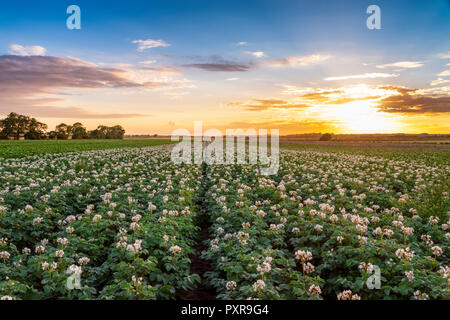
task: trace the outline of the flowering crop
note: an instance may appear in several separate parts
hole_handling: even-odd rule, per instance
[[[212,285],[216,286],[220,298],[229,299],[322,299],[412,299],[427,297],[435,299],[450,299],[448,282],[449,242],[448,164],[426,165],[419,160],[396,159],[340,153],[284,151],[281,156],[278,176],[260,177],[253,166],[212,166],[208,168],[209,185],[206,200],[211,218],[213,235],[203,256],[215,262],[216,269],[208,275]],[[366,283],[376,267],[380,270],[380,288],[369,288]],[[427,197],[431,197],[435,203],[429,205]]]
[[[181,298],[198,284],[200,277],[191,273],[191,257],[200,229],[197,218],[199,211],[208,216],[210,236],[202,256],[213,264],[213,270],[204,275],[222,299],[449,299],[449,166],[447,162],[435,162],[409,156],[387,157],[360,153],[283,150],[280,155],[280,168],[276,176],[259,175],[258,165],[176,165],[170,161],[170,146],[161,146],[139,149],[122,149],[39,155],[18,159],[0,160],[0,299],[158,299]],[[366,283],[379,271],[379,287],[371,288]]]
[[[20,159],[8,159],[0,163],[0,198],[0,296],[28,299],[64,298],[69,299],[149,299],[174,297],[181,291],[193,288],[199,279],[198,275],[191,275],[189,255],[194,251],[192,247],[197,228],[193,222],[196,214],[192,209],[192,197],[198,186],[199,169],[193,166],[177,167],[171,163],[167,147],[124,149],[36,156]],[[78,277],[80,285],[78,289],[71,288],[66,283],[71,276]]]

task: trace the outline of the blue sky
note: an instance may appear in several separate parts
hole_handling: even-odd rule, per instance
[[[0,55],[19,54],[10,47],[15,44],[25,47],[38,46],[45,48],[45,57],[75,58],[95,64],[97,68],[119,68],[135,81],[171,83],[165,89],[154,86],[155,90],[125,89],[130,87],[115,84],[102,89],[81,89],[73,84],[46,88],[39,93],[68,94],[48,106],[70,108],[92,108],[99,116],[112,108],[116,114],[122,113],[117,101],[128,106],[139,119],[124,117],[124,121],[130,132],[143,133],[148,131],[145,126],[159,117],[158,123],[178,124],[189,113],[189,121],[202,117],[213,125],[219,126],[218,118],[234,119],[238,115],[249,119],[255,116],[245,106],[255,100],[284,100],[282,105],[261,108],[260,124],[266,124],[271,119],[290,130],[305,119],[313,123],[330,121],[331,129],[346,131],[335,112],[330,112],[328,118],[307,117],[317,113],[315,109],[291,107],[299,101],[286,100],[286,87],[295,87],[301,92],[314,88],[318,91],[331,90],[361,84],[372,86],[392,85],[418,89],[448,88],[448,82],[438,86],[430,84],[437,79],[449,79],[439,75],[447,70],[445,56],[450,50],[450,2],[446,0],[410,1],[282,1],[254,0],[242,1],[133,1],[3,1],[0,13]],[[76,3],[81,9],[82,30],[67,30],[66,25],[66,7]],[[381,30],[369,30],[366,26],[366,7],[376,3],[381,9]],[[389,116],[406,117],[416,124],[432,114],[412,111],[396,113],[395,107],[389,107]],[[139,50],[134,40],[150,40],[159,40],[168,45]],[[137,67],[149,66],[159,70],[158,78],[154,76],[144,79]],[[233,69],[219,70],[224,64],[248,67],[244,72]],[[393,126],[386,131],[399,130],[414,131],[411,126]],[[60,120],[35,112],[36,116],[40,116],[52,124]],[[302,57],[308,62],[291,63],[290,57]],[[440,102],[437,116],[441,116],[447,104]],[[176,75],[162,72],[161,68],[177,69]],[[371,73],[374,77],[344,78]],[[399,62],[410,62],[400,67],[389,66]],[[345,77],[341,80],[324,80],[333,77]],[[272,67],[283,60],[281,69]],[[18,105],[26,111],[23,100]],[[156,131],[165,132],[161,125]],[[421,67],[414,67],[413,62],[419,63]],[[289,104],[290,115],[284,106]],[[440,130],[448,129],[441,123]],[[235,109],[239,103],[245,107]],[[86,123],[94,123],[93,117]],[[235,125],[229,122],[220,125]],[[37,63],[32,59],[26,63]],[[112,91],[111,86],[120,88]]]

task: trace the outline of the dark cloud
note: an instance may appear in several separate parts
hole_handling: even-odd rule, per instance
[[[43,117],[90,118],[113,118],[142,116],[137,114],[104,114],[94,113],[79,107],[65,107],[47,106],[48,103],[56,103],[63,100],[58,98],[41,97],[48,95],[63,94],[59,91],[66,89],[91,89],[114,88],[156,87],[168,85],[166,83],[158,82],[138,83],[127,78],[127,71],[114,68],[104,68],[73,58],[63,58],[47,56],[28,56],[4,55],[0,58],[0,112],[4,114],[13,111]]]
[[[212,72],[246,72],[250,70],[252,66],[251,63],[235,62],[236,61],[227,60],[222,57],[218,55],[213,55],[206,58],[199,56],[192,56],[188,58],[197,62],[194,63],[182,65],[182,67],[189,68],[194,68]]]
[[[111,68],[100,68],[88,63],[76,59],[45,56],[23,56],[5,55],[0,57],[0,88],[28,88],[40,91],[47,89],[58,88],[126,88],[143,86],[141,84],[131,81],[126,78],[124,70]]]
[[[246,72],[250,70],[250,66],[248,65],[238,63],[230,62],[227,62],[223,63],[203,63],[187,64],[183,65],[183,67],[200,69],[202,70],[214,72]]]
[[[392,113],[402,113],[406,114],[417,113],[445,113],[450,112],[450,97],[437,97],[422,95],[411,95],[408,93],[398,95],[394,95],[381,100],[379,108],[381,112],[382,111]]]
[[[443,113],[450,112],[450,96],[446,95],[446,96],[421,93],[419,89],[415,89],[393,86],[384,86],[379,88],[398,92],[379,101],[379,110],[384,112],[395,113],[412,114],[435,113]]]

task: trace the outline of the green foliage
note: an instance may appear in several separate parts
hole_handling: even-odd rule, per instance
[[[91,150],[98,150],[120,148],[127,148],[144,147],[160,145],[171,143],[171,141],[167,139],[139,139],[131,140],[126,139],[124,140],[75,140],[55,141],[51,140],[41,141],[0,141],[0,158],[20,158],[29,156],[65,152],[75,152]]]

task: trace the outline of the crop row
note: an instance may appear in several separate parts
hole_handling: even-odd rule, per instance
[[[196,214],[192,207],[192,198],[199,183],[199,167],[190,166],[181,169],[172,164],[166,146],[157,148],[127,149],[46,155],[24,159],[7,159],[0,163],[0,276],[0,296],[24,299],[166,299],[175,297],[185,290],[193,288],[200,278],[196,275],[190,275],[190,261],[197,228],[194,222]]]
[[[208,274],[211,284],[215,286],[221,298],[230,299],[424,299],[449,299],[449,263],[448,166],[428,166],[419,162],[409,162],[357,155],[306,152],[283,152],[277,176],[261,177],[254,166],[212,166],[208,167],[209,188],[206,199],[211,221],[211,239],[203,256],[215,262],[215,271]],[[423,207],[424,197],[433,197],[434,206]]]

